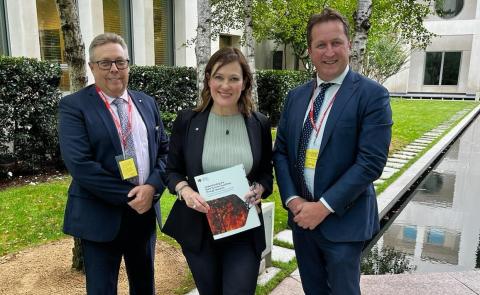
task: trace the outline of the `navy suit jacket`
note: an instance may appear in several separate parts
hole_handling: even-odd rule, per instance
[[[197,190],[194,177],[203,174],[202,159],[204,141],[210,108],[202,112],[187,110],[179,113],[173,127],[166,171],[168,187],[171,193],[175,195],[175,186],[181,181],[186,180],[192,189]],[[253,156],[253,166],[247,177],[250,182],[254,181],[262,184],[265,190],[262,197],[266,198],[271,194],[273,185],[272,164],[271,160],[272,152],[272,142],[270,124],[267,118],[262,113],[254,113],[250,116],[244,118]],[[177,200],[173,207],[162,231],[168,235],[176,239],[181,246],[192,251],[199,251],[204,240],[212,237],[205,214],[187,207],[184,201]],[[262,214],[259,214],[262,226],[252,229],[254,247],[259,255],[265,248],[265,235]]]
[[[350,70],[346,76],[336,95],[336,99],[328,117],[315,169],[314,186],[314,199],[319,200],[322,196],[335,212],[327,217],[314,231],[320,231],[329,240],[335,242],[364,241],[370,239],[379,228],[378,213],[375,191],[372,183],[381,175],[387,159],[391,135],[392,116],[388,91],[377,83]],[[299,142],[305,116],[315,83],[311,81],[290,91],[286,99],[283,112],[278,127],[273,157],[278,186],[284,204],[288,198],[295,195],[300,196],[299,178],[296,167]],[[289,224],[293,230],[301,230],[293,221],[293,216],[289,210]]]
[[[127,205],[127,194],[135,186],[131,183],[122,180],[115,160],[115,156],[122,154],[121,144],[114,121],[110,112],[96,90],[93,84],[73,94],[64,97],[59,104],[59,137],[62,156],[66,166],[72,177],[72,181],[68,191],[68,197],[64,219],[64,232],[73,236],[92,241],[103,242],[114,240],[120,228],[122,213]],[[145,183],[156,187],[156,193],[161,194],[165,187],[160,174],[165,168],[168,149],[168,140],[154,99],[140,92],[128,90],[128,92],[141,116],[147,129],[150,163],[150,174]],[[154,205],[159,221],[160,215],[158,201]]]

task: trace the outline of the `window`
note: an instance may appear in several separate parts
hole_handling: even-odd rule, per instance
[[[283,68],[283,51],[273,51],[273,56],[272,69],[277,70],[282,70]]]
[[[7,26],[6,15],[5,4],[5,0],[0,0],[0,55],[9,55],[8,39]]]
[[[461,58],[461,52],[426,52],[426,58],[424,80],[424,85],[458,85],[458,80]]]
[[[130,16],[131,9],[129,0],[103,0],[104,31],[105,32],[110,32],[115,33],[123,37],[126,43],[128,48],[130,61],[133,63],[133,56],[131,32],[131,14]]]
[[[219,37],[219,48],[222,49],[222,48],[229,47],[240,48],[240,38],[239,36],[231,35],[222,35],[222,33]]]
[[[70,86],[68,68],[64,59],[64,49],[65,51],[63,36],[60,27],[60,18],[56,7],[55,0],[36,0],[37,14],[39,32],[40,52],[42,60],[49,61],[61,64],[62,71],[62,75],[60,83],[60,90],[69,90]]]
[[[441,18],[447,19],[452,18],[456,16],[460,13],[462,9],[464,4],[464,0],[436,0],[435,3],[435,10],[438,16],[443,17]]]
[[[220,35],[219,40],[219,48],[221,49],[227,47],[232,47],[232,36],[224,35]]]
[[[155,65],[173,65],[173,51],[171,47],[173,43],[173,32],[172,34],[173,23],[172,0],[153,0],[153,7],[154,29],[154,43]]]

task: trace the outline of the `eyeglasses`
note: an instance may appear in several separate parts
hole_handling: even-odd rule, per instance
[[[110,60],[102,60],[94,62],[95,63],[96,63],[101,70],[110,70],[112,66],[113,62],[115,64],[117,69],[119,70],[123,70],[127,68],[129,65],[129,60],[127,59],[119,59],[117,60],[112,61]]]

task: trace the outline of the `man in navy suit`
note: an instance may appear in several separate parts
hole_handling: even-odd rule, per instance
[[[328,8],[310,18],[307,28],[308,53],[316,69],[316,79],[294,89],[287,96],[278,128],[273,157],[278,185],[284,206],[289,212],[288,222],[293,232],[293,239],[303,288],[306,294],[360,294],[360,257],[364,242],[372,237],[379,228],[376,198],[373,183],[381,174],[387,159],[392,122],[388,91],[377,83],[349,69],[350,46],[347,21],[337,12]]]
[[[63,98],[59,105],[59,135],[61,152],[66,166],[72,177],[64,218],[64,232],[81,239],[86,275],[87,294],[116,294],[119,268],[123,256],[129,280],[130,294],[154,294],[154,259],[156,236],[156,228],[155,217],[160,218],[158,199],[165,187],[160,175],[164,170],[168,148],[168,140],[165,134],[157,106],[153,98],[139,92],[127,90],[129,70],[128,52],[124,40],[116,34],[106,33],[94,38],[89,49],[89,65],[96,83]]]

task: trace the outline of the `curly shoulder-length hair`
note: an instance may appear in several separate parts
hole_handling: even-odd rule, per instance
[[[213,101],[208,83],[211,77],[214,76],[216,71],[225,65],[234,62],[238,62],[242,69],[244,88],[238,101],[239,111],[243,114],[249,116],[254,109],[254,105],[251,98],[252,88],[252,74],[245,57],[240,50],[236,48],[226,47],[219,50],[213,54],[206,65],[203,83],[203,89],[201,95],[201,100],[195,110],[196,111],[202,112],[214,103]],[[213,68],[218,64],[219,65],[215,68],[215,72],[212,72]]]

